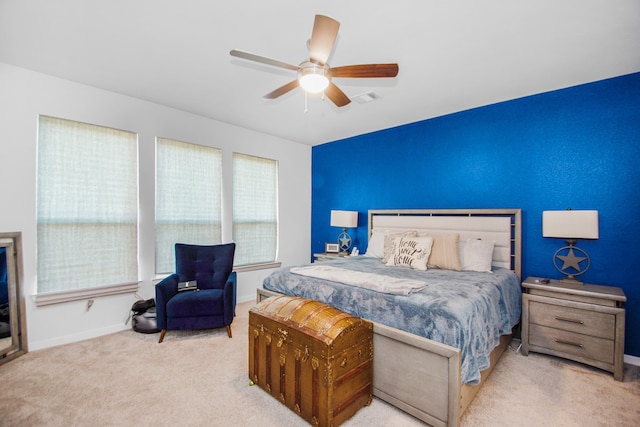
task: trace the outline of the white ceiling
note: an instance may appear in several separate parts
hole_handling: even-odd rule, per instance
[[[0,0],[0,62],[6,63],[143,99],[309,145],[315,145],[489,104],[640,71],[640,0],[361,0],[245,0],[227,1],[199,0]],[[294,79],[295,72],[231,57],[229,51],[236,48],[296,65],[308,57],[306,42],[310,36],[315,14],[329,15],[341,23],[335,49],[329,60],[330,66],[398,62],[400,71],[396,79],[337,79],[333,80],[350,98],[372,90],[380,99],[366,104],[354,102],[340,109],[327,100],[309,99],[309,111],[304,113],[304,95],[298,89],[272,101],[261,96]]]

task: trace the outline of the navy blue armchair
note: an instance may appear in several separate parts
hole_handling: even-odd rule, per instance
[[[156,304],[157,326],[161,331],[159,343],[163,341],[167,330],[189,330],[227,327],[228,336],[232,338],[231,325],[235,313],[237,280],[236,273],[232,271],[235,251],[235,243],[203,246],[177,243],[175,247],[176,273],[169,276],[156,285]],[[198,290],[178,292],[178,282],[196,281]]]

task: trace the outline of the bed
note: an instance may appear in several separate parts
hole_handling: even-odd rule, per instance
[[[521,211],[517,209],[470,210],[371,210],[368,215],[369,243],[365,256],[341,258],[334,261],[279,269],[264,280],[263,289],[258,289],[258,301],[271,296],[285,294],[316,299],[374,322],[374,395],[434,426],[455,426],[508,344],[511,331],[519,321],[521,305],[520,285],[521,267]],[[442,268],[428,268],[412,254],[406,260],[407,246],[415,253],[420,244],[434,249],[427,257]],[[462,264],[458,265],[450,259],[453,244]],[[483,246],[484,256],[478,265],[477,247]],[[384,280],[374,280],[373,273],[383,275]],[[391,268],[400,265],[412,268]]]

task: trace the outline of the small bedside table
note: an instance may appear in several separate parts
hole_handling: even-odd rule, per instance
[[[522,353],[526,356],[530,351],[548,354],[569,359],[596,367],[613,373],[615,379],[622,382],[623,376],[625,313],[624,304],[627,298],[621,288],[587,284],[572,284],[553,279],[544,284],[541,277],[529,277],[521,284],[524,288],[522,314]]]
[[[349,255],[343,255],[332,253],[315,253],[313,254],[314,258],[314,262],[318,262],[331,260],[344,257]]]

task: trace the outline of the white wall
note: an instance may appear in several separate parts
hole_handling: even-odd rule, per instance
[[[0,63],[0,207],[0,232],[21,231],[23,240],[24,285],[26,297],[29,350],[33,350],[93,337],[127,328],[124,323],[135,297],[129,294],[97,298],[88,311],[86,300],[37,308],[31,297],[36,291],[36,181],[37,121],[40,114],[95,124],[136,132],[139,137],[140,232],[139,277],[142,282],[138,294],[146,299],[154,296],[154,197],[155,137],[160,136],[188,142],[217,147],[223,149],[224,196],[224,212],[223,241],[231,241],[230,224],[232,183],[231,158],[233,151],[279,160],[280,240],[279,260],[285,265],[308,262],[310,257],[311,147],[137,99],[71,82]],[[238,302],[255,299],[255,292],[271,269],[240,273],[238,279]]]

